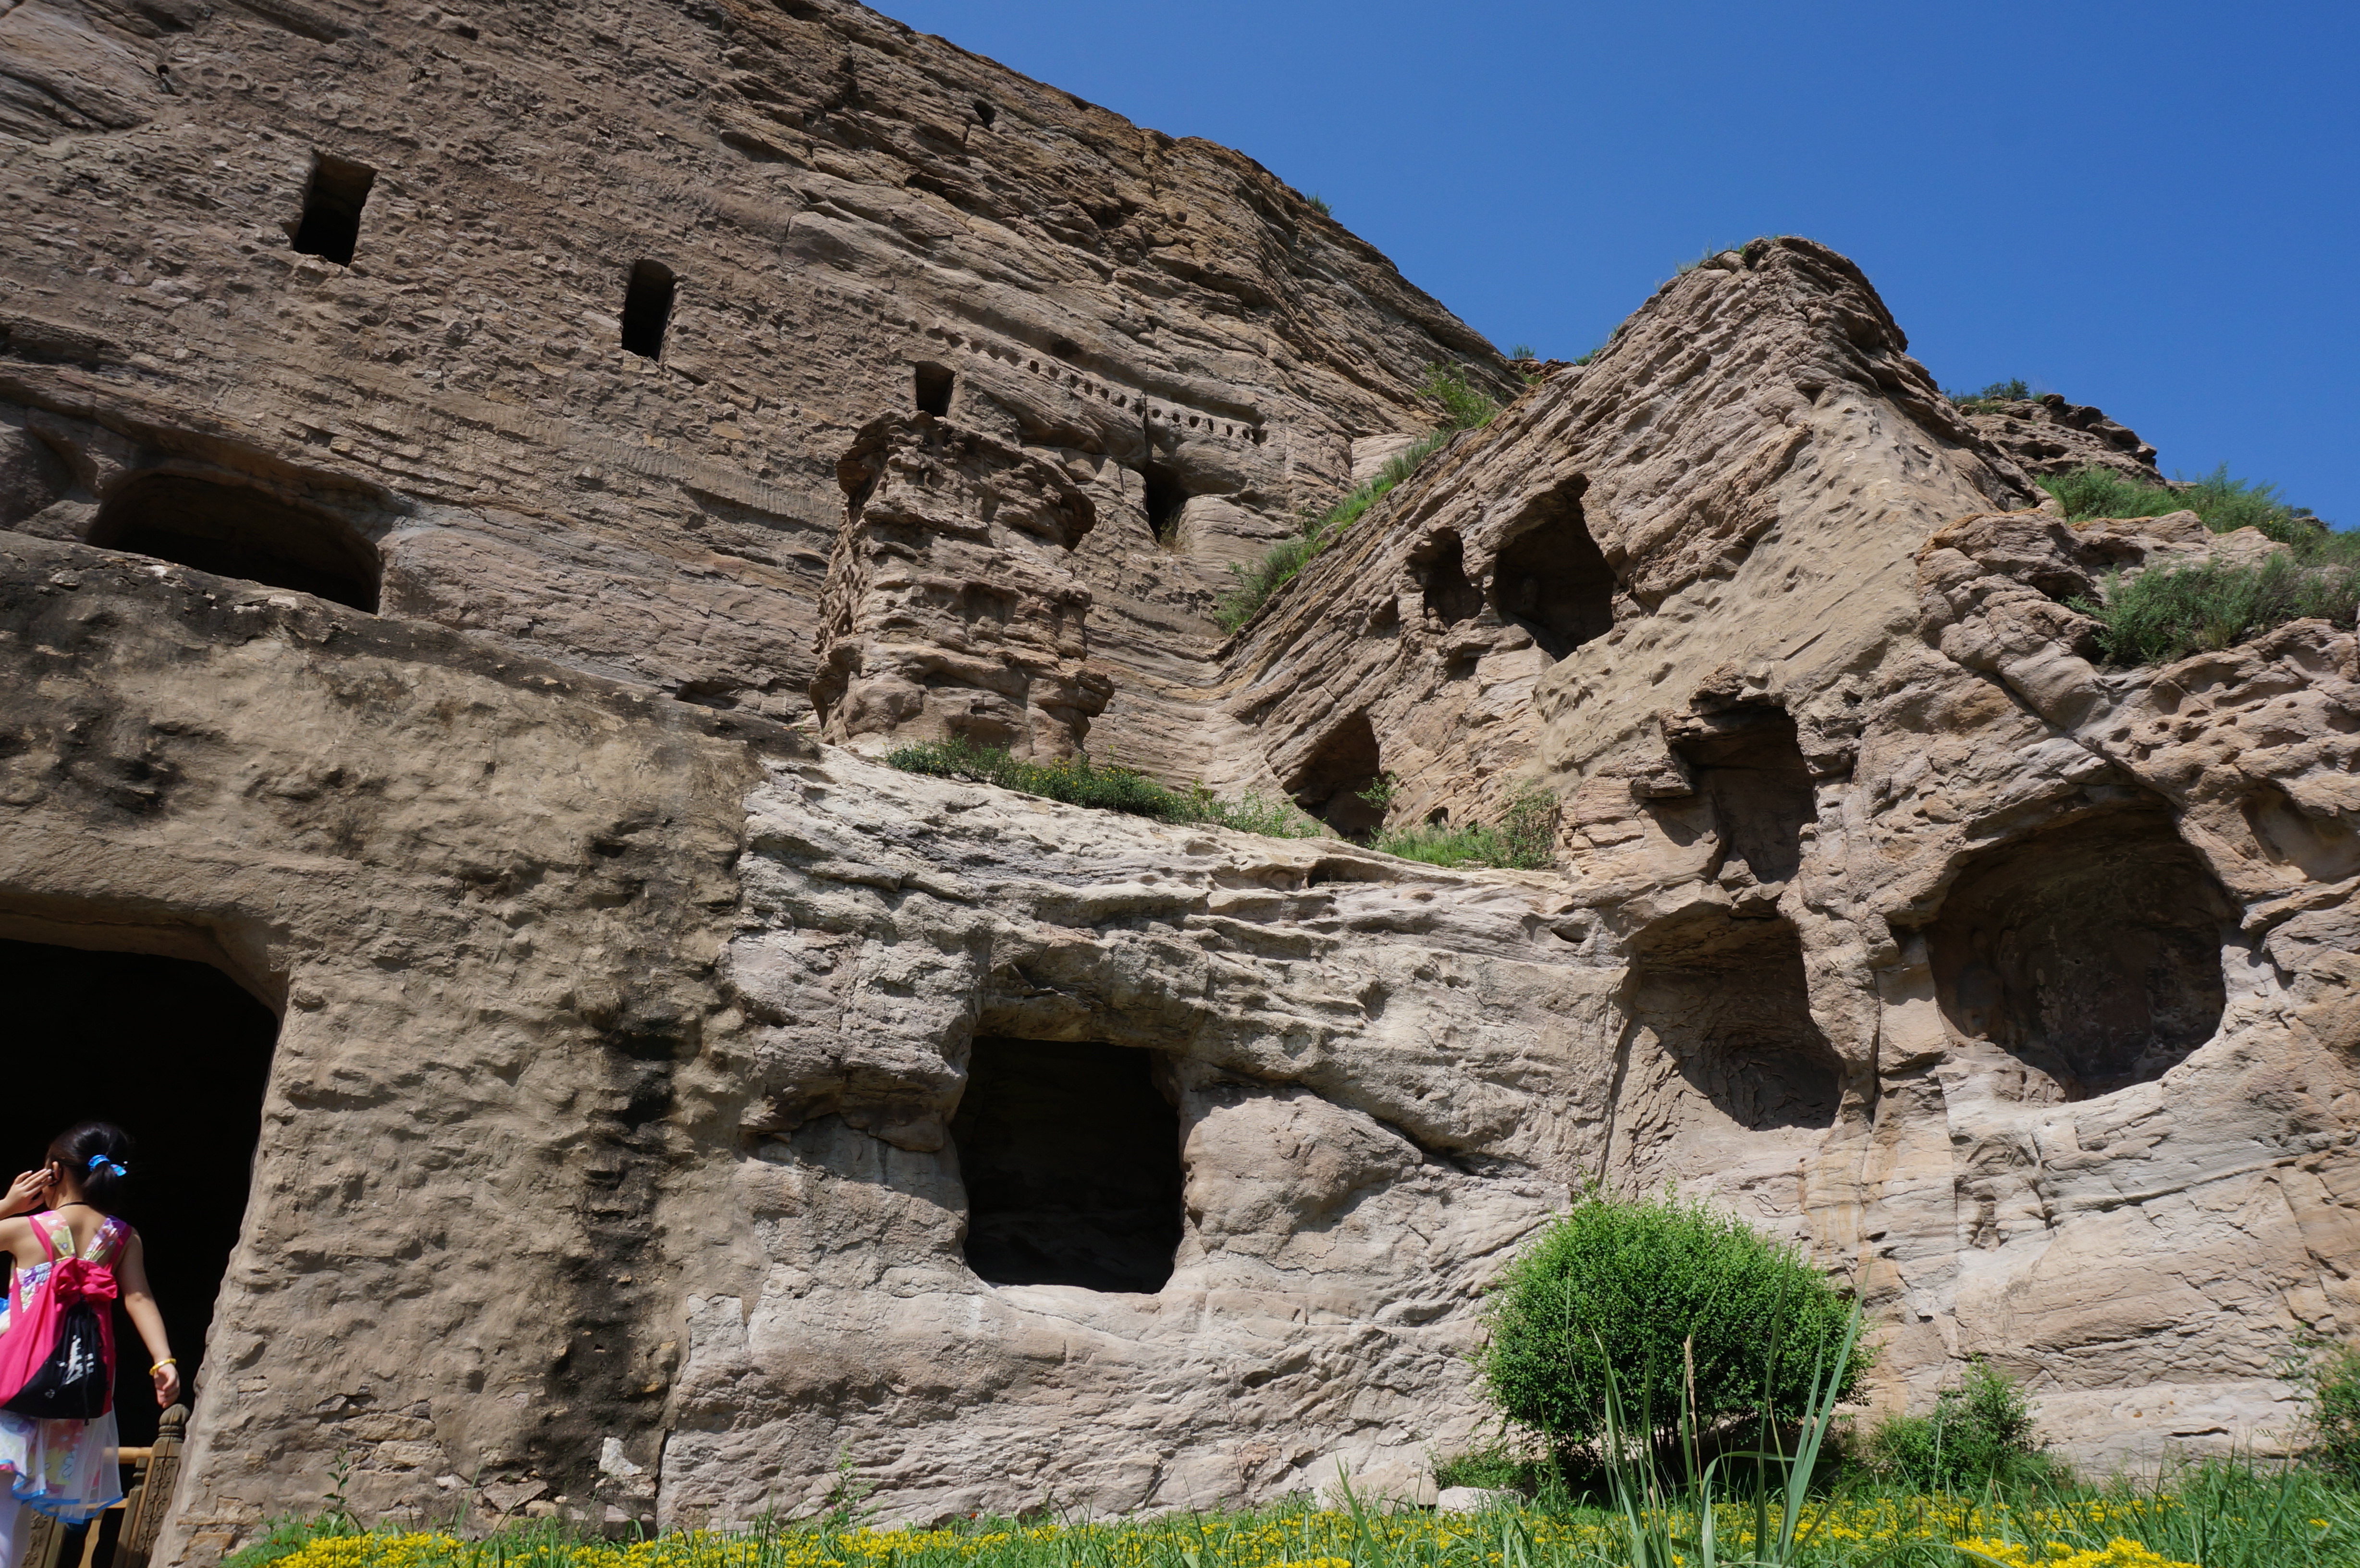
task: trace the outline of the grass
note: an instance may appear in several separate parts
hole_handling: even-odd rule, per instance
[[[994,785],[1068,803],[1113,811],[1174,823],[1215,825],[1279,838],[1323,836],[1325,827],[1286,800],[1271,800],[1251,793],[1237,800],[1221,800],[1201,783],[1176,789],[1132,768],[1094,766],[1085,754],[1053,763],[1036,763],[1013,757],[1005,748],[978,746],[962,740],[910,744],[889,752],[884,761],[904,771]]]
[[[1306,204],[1324,216],[1332,216],[1332,207],[1329,201],[1316,191],[1306,198]]]
[[[2273,484],[2233,478],[2224,464],[2202,478],[2158,486],[2099,468],[2083,468],[2039,481],[2072,518],[2153,517],[2192,509],[2212,531],[2222,534],[2250,526],[2289,549],[2255,565],[2216,561],[2185,565],[2160,565],[2132,576],[2109,573],[2097,601],[2075,600],[2069,606],[2099,621],[2098,641],[2104,661],[2122,666],[2160,663],[2245,642],[2296,619],[2317,617],[2351,630],[2360,617],[2360,533],[2333,531],[2307,509],[2288,505]]]
[[[2192,480],[2181,478],[2168,485],[2145,483],[2104,468],[2086,467],[2038,479],[2041,486],[2060,502],[2069,519],[2156,517],[2180,510],[2193,510],[2212,531],[2223,533],[2252,526],[2276,541],[2298,545],[2315,540],[2327,526],[2308,509],[2286,504],[2275,485],[2231,477],[2224,463],[2210,474]]]
[[[1232,584],[1218,600],[1213,617],[1222,631],[1232,634],[1246,626],[1276,592],[1338,541],[1378,499],[1408,479],[1419,465],[1459,430],[1484,425],[1497,411],[1499,404],[1468,381],[1462,370],[1429,364],[1422,393],[1442,407],[1443,426],[1386,462],[1381,471],[1322,513],[1304,515],[1297,534],[1273,546],[1258,562],[1231,564]]]
[[[230,1558],[224,1568],[1635,1568],[1628,1519],[1614,1510],[1563,1504],[1506,1508],[1468,1516],[1395,1508],[1354,1494],[1323,1508],[1301,1500],[1253,1510],[1175,1513],[1131,1520],[967,1519],[941,1529],[867,1530],[853,1522],[767,1520],[745,1530],[670,1533],[634,1542],[605,1542],[552,1523],[506,1529],[475,1541],[444,1531],[325,1531],[269,1539]],[[1803,1498],[1796,1511],[1793,1552],[1778,1552],[1778,1519],[1765,1533],[1751,1500],[1732,1493],[1712,1499],[1713,1556],[1701,1547],[1706,1512],[1677,1500],[1641,1519],[1691,1568],[1784,1561],[1808,1568],[2152,1568],[2174,1563],[2212,1568],[2347,1568],[2360,1561],[2360,1495],[2307,1471],[2223,1461],[2172,1473],[2156,1484],[2010,1495],[1843,1490]]]

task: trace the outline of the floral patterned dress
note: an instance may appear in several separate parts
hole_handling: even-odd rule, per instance
[[[116,1419],[112,1410],[93,1420],[40,1420],[0,1410],[0,1473],[18,1502],[69,1523],[81,1523],[122,1500]],[[121,1219],[109,1215],[93,1237],[83,1258],[112,1267],[134,1233]],[[45,1262],[27,1271],[0,1300],[0,1332],[5,1332],[14,1297],[44,1282],[52,1265]],[[76,1254],[71,1225],[53,1212],[30,1217],[33,1224],[45,1226],[60,1258]]]

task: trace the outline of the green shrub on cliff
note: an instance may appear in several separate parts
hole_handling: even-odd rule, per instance
[[[1301,518],[1299,533],[1273,546],[1258,562],[1231,564],[1233,584],[1217,602],[1213,618],[1223,631],[1234,633],[1249,622],[1271,595],[1328,549],[1381,497],[1406,480],[1416,468],[1459,430],[1483,425],[1498,411],[1498,403],[1470,382],[1462,369],[1430,364],[1422,393],[1442,406],[1445,417],[1442,427],[1387,461],[1380,472],[1321,514],[1307,513]]]
[[[905,771],[998,786],[1068,803],[1134,814],[1175,823],[1205,823],[1281,838],[1319,837],[1327,830],[1287,800],[1269,800],[1251,793],[1237,801],[1218,799],[1201,782],[1175,789],[1134,768],[1095,766],[1085,754],[1044,764],[1016,757],[1004,748],[978,746],[964,740],[915,743],[893,749],[884,757],[888,765]]]
[[[1545,869],[1556,864],[1555,833],[1560,808],[1555,798],[1536,789],[1517,795],[1497,825],[1413,825],[1380,830],[1371,846],[1398,856],[1446,867],[1478,866],[1510,869]]]
[[[2167,485],[2148,484],[2102,467],[2082,467],[2062,474],[2039,477],[2038,484],[2060,502],[2069,519],[2156,517],[2180,510],[2193,510],[2212,531],[2222,534],[2252,526],[2272,539],[2297,546],[2316,540],[2327,528],[2308,508],[2288,506],[2274,484],[2232,477],[2224,463],[2209,474]]]

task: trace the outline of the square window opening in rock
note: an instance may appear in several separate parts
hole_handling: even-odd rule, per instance
[[[294,250],[347,266],[354,260],[363,211],[377,173],[367,166],[320,153],[315,159],[293,242]]]
[[[967,1084],[951,1127],[969,1201],[966,1258],[978,1275],[993,1285],[1062,1284],[1105,1291],[1154,1292],[1169,1279],[1182,1233],[1182,1171],[1178,1115],[1155,1086],[1152,1052],[1111,1045],[985,1038],[974,1041]]]
[[[621,327],[621,346],[627,351],[651,360],[661,360],[669,322],[676,297],[676,279],[671,269],[661,263],[645,258],[634,264],[628,278]]]
[[[955,373],[948,368],[935,364],[918,364],[913,366],[913,402],[916,411],[937,418],[948,417],[955,384]]]
[[[243,1228],[279,1019],[227,975],[202,962],[141,953],[98,952],[11,940],[0,942],[0,992],[10,998],[12,1036],[27,1048],[9,1052],[9,1092],[0,1097],[0,1157],[9,1172],[37,1168],[49,1139],[83,1120],[112,1121],[131,1136],[136,1147],[119,1211],[144,1236],[147,1270],[187,1388],[194,1388],[228,1261]],[[159,1414],[137,1342],[118,1326],[115,1410],[124,1443],[152,1443]]]

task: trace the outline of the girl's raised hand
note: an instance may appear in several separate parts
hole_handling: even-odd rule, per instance
[[[9,1217],[36,1209],[53,1179],[53,1173],[49,1168],[19,1173],[11,1182],[5,1198],[0,1198],[0,1218]]]

